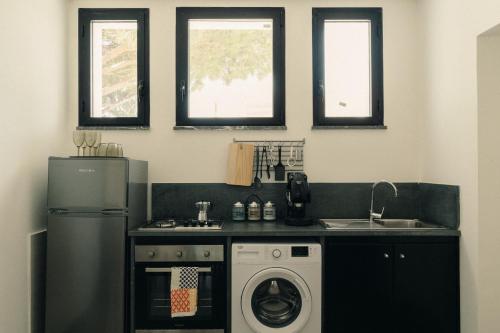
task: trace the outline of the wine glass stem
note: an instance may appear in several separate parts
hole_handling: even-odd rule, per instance
[[[77,146],[77,155],[79,158],[80,154],[80,146]]]

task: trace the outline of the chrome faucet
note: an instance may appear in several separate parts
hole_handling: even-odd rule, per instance
[[[374,191],[377,185],[384,183],[391,185],[394,191],[395,196],[397,199],[398,195],[398,191],[396,186],[391,182],[385,180],[381,180],[381,181],[374,183],[372,186],[371,198],[370,215],[369,221],[372,223],[374,218],[375,219],[381,219],[384,211],[385,207],[382,207],[382,209],[381,213],[375,213],[373,209],[374,199]]]

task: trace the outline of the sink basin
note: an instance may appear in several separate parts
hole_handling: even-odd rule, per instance
[[[385,228],[398,229],[443,229],[444,227],[424,222],[414,219],[379,219],[374,221],[375,223],[380,225]]]
[[[369,220],[364,220],[360,219],[356,220],[352,219],[320,219],[320,223],[324,228],[329,229],[344,229],[348,230],[355,229],[357,230],[362,229],[383,229],[383,226],[379,225],[375,223],[370,224]]]
[[[356,230],[381,230],[388,229],[392,230],[425,229],[444,229],[444,227],[428,223],[413,219],[382,219],[376,220],[370,224],[369,220],[353,219],[320,219],[320,223],[324,228],[329,229]]]

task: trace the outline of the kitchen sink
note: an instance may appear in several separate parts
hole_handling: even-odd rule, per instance
[[[378,219],[373,222],[380,225],[385,228],[398,229],[443,229],[444,227],[428,223],[415,219]]]
[[[369,220],[357,219],[358,220],[352,219],[320,219],[320,224],[327,229],[380,229],[384,227],[374,223],[370,224]]]
[[[444,227],[424,222],[414,219],[380,219],[374,220],[371,224],[368,219],[320,219],[320,223],[324,228],[329,229],[358,230],[385,230],[389,229],[392,230],[425,229],[445,229]]]

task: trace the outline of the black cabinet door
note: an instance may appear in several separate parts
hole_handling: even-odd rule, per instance
[[[330,333],[385,333],[392,332],[391,306],[392,292],[392,272],[393,262],[391,245],[379,244],[371,244],[362,242],[345,244],[339,243],[331,243],[327,246],[325,274],[325,300],[326,308],[324,312],[326,328],[325,332]]]
[[[419,244],[403,244],[395,246],[394,297],[394,314],[396,329],[396,333],[459,333],[459,296],[458,247],[456,243],[421,243]]]

